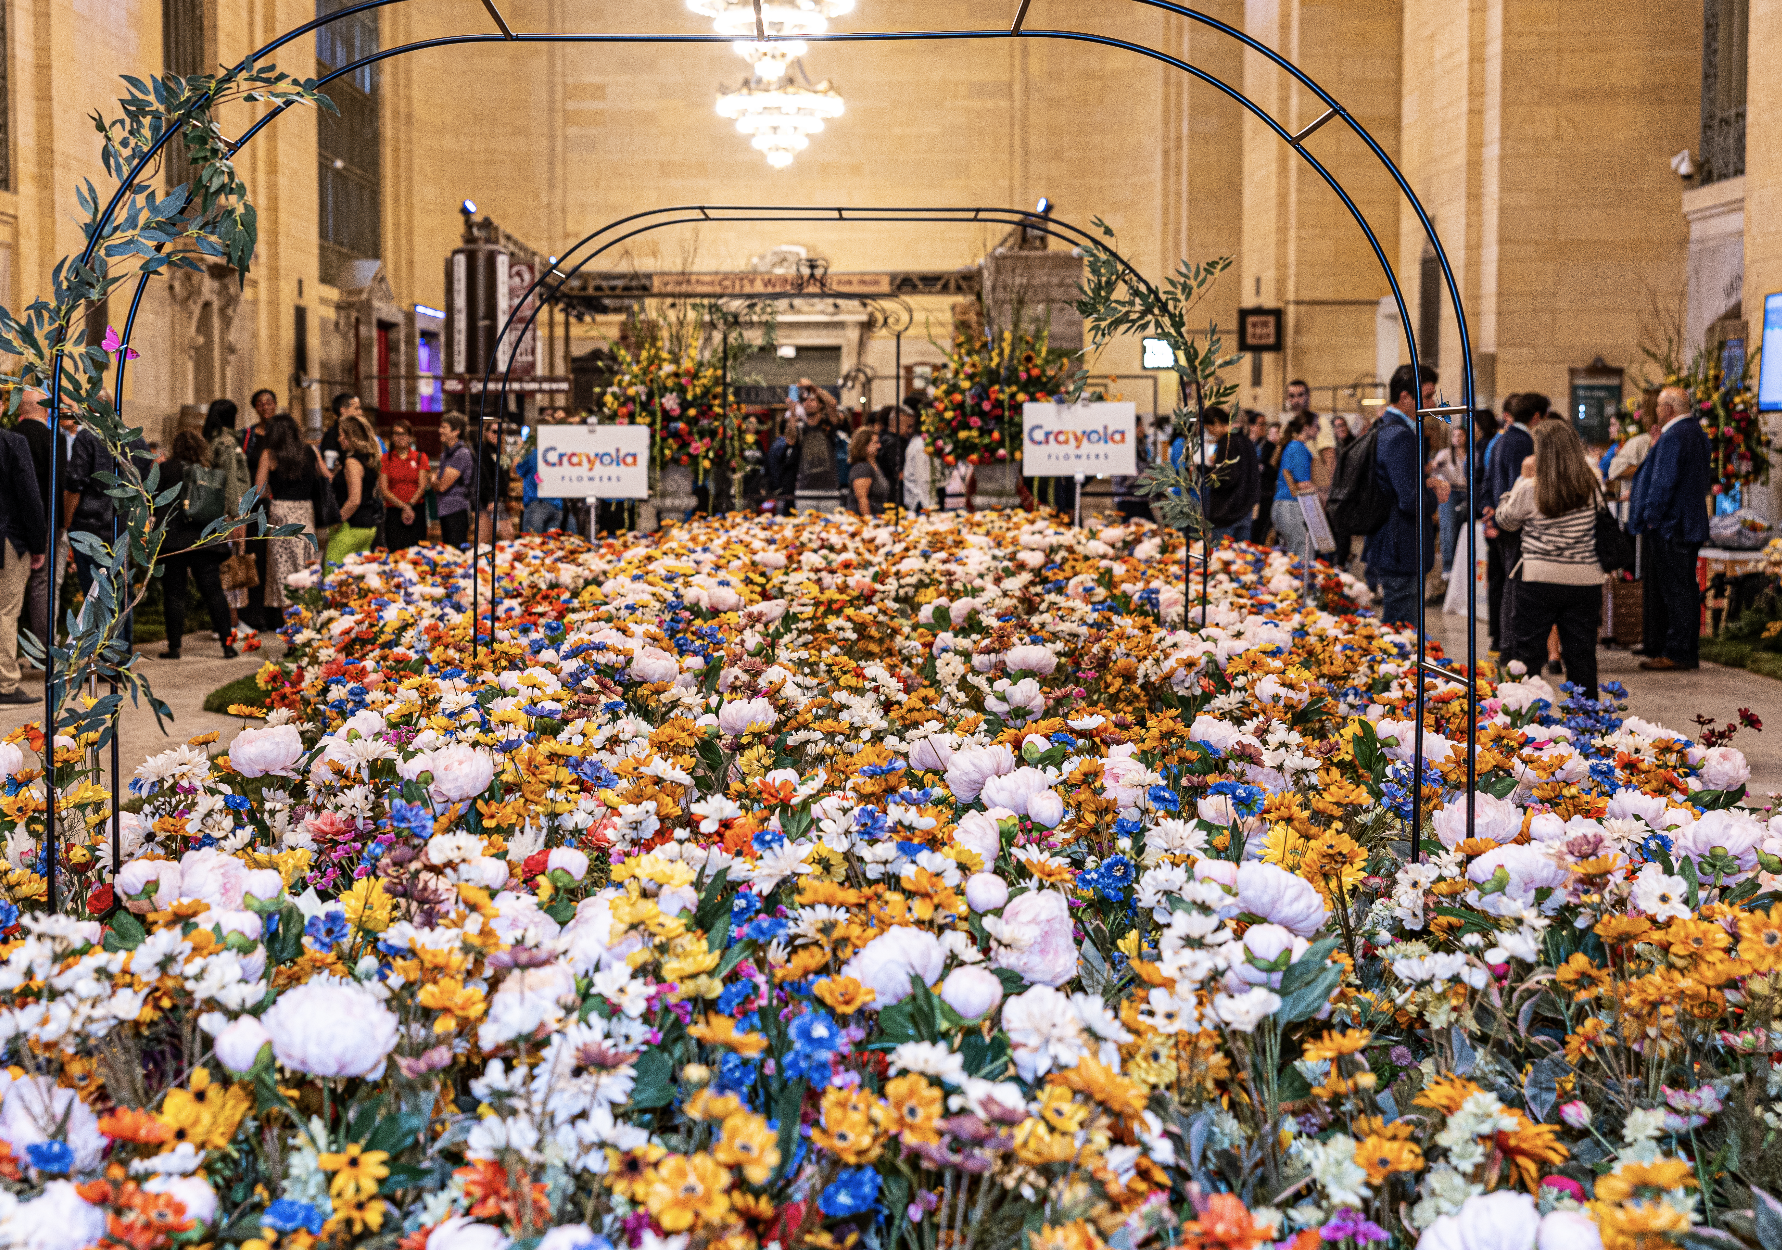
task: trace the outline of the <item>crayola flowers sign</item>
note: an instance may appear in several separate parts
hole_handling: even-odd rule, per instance
[[[650,495],[649,474],[650,429],[645,425],[541,426],[538,431],[538,494],[542,497],[646,498]]]
[[[1089,477],[1136,474],[1136,407],[1132,402],[1090,402],[1073,406],[1033,401],[1023,405],[1022,472],[1032,477],[1081,475]]]

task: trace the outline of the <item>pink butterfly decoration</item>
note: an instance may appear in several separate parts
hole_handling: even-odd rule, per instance
[[[122,350],[126,360],[133,360],[138,358],[139,354],[135,349],[124,346],[115,329],[108,325],[102,345],[103,349],[109,354],[115,354]]]

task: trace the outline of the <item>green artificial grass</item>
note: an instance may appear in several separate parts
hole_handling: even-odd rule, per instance
[[[226,713],[231,705],[239,704],[265,706],[266,694],[256,683],[255,674],[249,673],[222,686],[207,695],[203,704],[203,711],[214,713]]]
[[[1699,642],[1700,659],[1732,667],[1745,668],[1757,649],[1751,641],[1723,637],[1719,638],[1704,638]]]

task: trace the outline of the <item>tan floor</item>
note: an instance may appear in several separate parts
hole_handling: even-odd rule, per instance
[[[1699,731],[1692,719],[1695,715],[1711,716],[1722,724],[1736,718],[1739,708],[1750,708],[1766,726],[1763,732],[1741,730],[1731,743],[1745,752],[1753,771],[1747,787],[1751,806],[1774,806],[1774,795],[1782,795],[1782,682],[1753,673],[1704,662],[1697,671],[1663,673],[1641,671],[1638,658],[1623,648],[1598,648],[1599,680],[1618,680],[1628,689],[1628,712],[1694,738]],[[1464,657],[1466,644],[1465,617],[1445,614],[1431,607],[1426,620],[1431,638],[1441,641],[1446,653],[1457,661]],[[1482,652],[1490,644],[1484,621],[1479,621],[1478,644]]]
[[[155,642],[141,649],[140,670],[158,696],[171,707],[175,717],[162,728],[146,704],[133,707],[126,701],[120,720],[120,770],[126,785],[140,761],[202,733],[217,731],[226,745],[243,723],[240,719],[202,711],[203,700],[215,689],[242,676],[254,674],[265,661],[283,655],[284,643],[274,635],[265,633],[261,650],[241,653],[236,659],[223,659],[214,633],[193,633],[183,643],[183,658],[176,661],[157,659],[165,644]],[[42,703],[24,705],[0,705],[0,734],[42,717]],[[41,673],[37,673],[25,683],[41,694]],[[108,778],[110,751],[102,752],[101,764]]]

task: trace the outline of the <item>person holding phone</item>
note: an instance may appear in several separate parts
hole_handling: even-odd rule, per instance
[[[786,415],[791,427],[790,436],[797,449],[796,492],[801,495],[825,494],[839,497],[840,484],[834,440],[842,424],[838,407],[831,396],[805,377],[789,390],[790,405]]]

